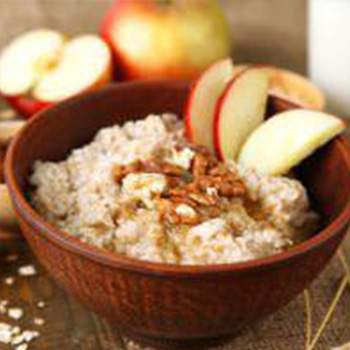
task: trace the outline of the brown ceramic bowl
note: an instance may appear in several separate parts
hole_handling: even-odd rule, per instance
[[[350,152],[348,142],[341,136],[323,148],[296,169],[298,176],[308,189],[314,205],[323,217],[323,228],[315,236],[285,252],[274,256],[238,264],[186,267],[145,262],[106,252],[80,242],[46,222],[37,214],[28,201],[28,179],[34,160],[62,160],[72,149],[88,143],[99,129],[113,124],[143,117],[150,113],[174,112],[181,115],[189,86],[183,83],[159,82],[136,82],[115,85],[73,98],[42,112],[32,119],[11,145],[6,162],[6,176],[11,195],[25,236],[35,254],[53,277],[71,293],[84,302],[87,307],[108,319],[112,325],[134,339],[161,347],[176,347],[182,350],[197,346],[209,345],[234,335],[242,328],[250,325],[280,308],[304,290],[319,274],[333,255],[344,237],[349,224],[350,214],[349,194],[350,190]]]

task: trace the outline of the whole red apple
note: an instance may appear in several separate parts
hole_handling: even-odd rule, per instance
[[[148,0],[139,1],[127,0],[116,0],[102,23],[101,32],[102,37],[109,43],[113,51],[117,65],[122,72],[125,79],[151,79],[158,78],[191,79],[196,77],[213,62],[230,54],[231,44],[228,25],[222,10],[215,0],[170,0],[166,1]]]

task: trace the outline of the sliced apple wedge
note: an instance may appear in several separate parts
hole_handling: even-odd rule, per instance
[[[45,74],[34,88],[33,95],[37,100],[44,102],[55,102],[89,89],[105,84],[111,80],[112,76],[112,63],[110,51],[105,42],[96,36],[92,35],[85,35],[72,40],[66,44],[61,54],[60,60],[58,61],[56,66]]]
[[[234,74],[236,75],[250,67],[259,66],[270,74],[270,94],[271,98],[289,100],[291,103],[295,103],[305,108],[323,110],[325,107],[326,102],[325,97],[321,90],[305,77],[299,74],[289,70],[263,64],[257,65],[239,64],[241,65],[235,65],[235,70]]]
[[[22,120],[12,120],[8,121],[1,121],[0,124],[0,147],[2,146],[6,146],[17,133],[22,129],[26,122]]]
[[[34,85],[51,66],[55,64],[59,57],[63,48],[65,39],[61,33],[47,29],[39,29],[27,33],[16,39],[7,46],[1,54],[0,65],[0,91],[7,96],[15,96],[28,94]]]
[[[275,175],[279,175],[287,173],[290,169],[298,164],[310,155],[317,149],[345,130],[345,123],[337,117],[321,112],[310,110],[299,109],[281,113],[274,116],[265,122],[257,129],[253,132],[244,145],[239,155],[238,162],[245,167],[254,169],[260,173]]]
[[[82,36],[69,41],[59,32],[46,29],[38,29],[30,32],[16,39],[3,50],[0,57],[0,93],[11,106],[23,115],[28,116],[48,106],[65,98],[93,88],[108,82],[112,79],[112,57],[107,44],[99,36],[89,35]]]
[[[185,124],[187,137],[193,142],[207,147],[214,152],[213,136],[212,132],[213,128],[213,123],[216,105],[222,93],[225,89],[228,82],[232,79],[234,72],[233,63],[231,59],[227,58],[216,63],[204,72],[193,87],[190,93],[185,112]]]
[[[235,160],[241,147],[248,137],[263,121],[265,116],[269,85],[269,76],[264,70],[257,68],[252,68],[244,71],[230,82],[218,103],[214,120],[213,136],[215,149],[220,159],[225,160]]]

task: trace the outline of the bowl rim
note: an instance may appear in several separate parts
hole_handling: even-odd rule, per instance
[[[177,87],[184,87],[189,85],[185,82],[167,81],[151,81],[143,82],[139,81],[108,85],[93,91],[75,96],[42,111],[30,119],[25,126],[12,142],[7,153],[5,163],[5,175],[11,198],[18,216],[28,222],[37,233],[52,243],[69,252],[89,259],[111,268],[122,269],[143,274],[162,277],[171,276],[181,278],[210,276],[224,274],[240,274],[268,268],[278,263],[287,264],[299,256],[307,253],[312,250],[316,250],[326,241],[330,239],[348,224],[350,217],[350,196],[342,211],[334,218],[330,224],[315,235],[307,240],[292,247],[286,251],[266,257],[247,261],[227,264],[193,265],[180,265],[160,263],[142,260],[103,250],[95,246],[85,243],[63,231],[46,221],[37,213],[24,196],[15,178],[14,170],[16,155],[19,146],[26,136],[38,122],[45,118],[47,113],[59,112],[62,105],[67,106],[113,90],[116,91],[121,88],[130,88],[148,85],[157,85],[162,88]],[[338,136],[333,142],[340,152],[350,175],[350,144],[344,136]]]

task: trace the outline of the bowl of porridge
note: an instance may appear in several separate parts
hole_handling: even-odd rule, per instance
[[[10,147],[6,164],[7,183],[25,237],[35,254],[55,280],[79,299],[89,308],[109,320],[111,325],[133,339],[162,348],[186,348],[208,346],[231,337],[241,330],[282,307],[306,288],[324,268],[345,236],[350,216],[350,166],[349,145],[343,136],[338,137],[309,157],[286,176],[263,175],[232,162],[221,162],[206,148],[189,142],[185,136],[182,115],[189,88],[187,84],[178,82],[134,82],[110,86],[72,98],[39,114],[31,120]]]

